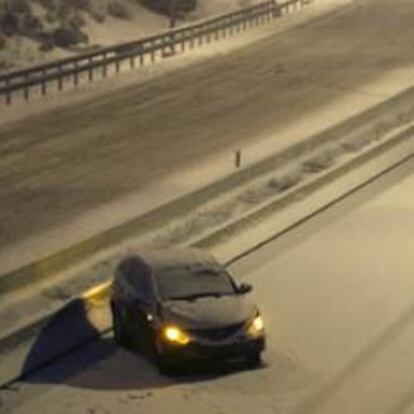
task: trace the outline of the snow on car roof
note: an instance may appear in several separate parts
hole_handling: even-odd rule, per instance
[[[206,251],[192,248],[172,248],[174,249],[144,250],[135,252],[130,255],[140,259],[155,272],[155,273],[166,269],[177,268],[184,268],[196,271],[199,269],[218,269],[220,266],[214,257]]]

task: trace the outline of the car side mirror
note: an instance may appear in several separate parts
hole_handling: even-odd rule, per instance
[[[253,289],[252,285],[245,283],[241,283],[238,288],[238,293],[241,294],[246,294],[252,291]]]

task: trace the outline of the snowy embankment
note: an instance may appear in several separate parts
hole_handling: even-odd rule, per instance
[[[94,47],[108,46],[145,37],[168,29],[170,24],[168,16],[156,13],[145,7],[137,0],[86,0],[77,4],[73,2],[69,8],[66,2],[47,2],[28,0],[23,2],[26,6],[12,5],[12,14],[20,20],[30,21],[27,16],[31,16],[31,25],[26,24],[19,32],[11,34],[11,30],[0,27],[0,70],[14,68],[52,60],[82,52]],[[199,0],[197,8],[179,19],[178,24],[183,24],[216,15],[233,11],[260,2],[260,0]],[[81,32],[87,41],[66,48],[50,45],[50,34],[58,27],[72,27],[72,21],[76,26],[76,33]],[[0,0],[0,20],[2,16],[2,4]]]

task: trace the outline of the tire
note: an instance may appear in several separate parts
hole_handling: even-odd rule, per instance
[[[125,326],[124,318],[122,317],[122,313],[119,308],[115,303],[111,303],[113,321],[114,339],[116,343],[122,347],[129,349],[131,344],[131,341],[126,331]]]
[[[159,373],[166,376],[170,376],[175,374],[175,370],[173,366],[162,358],[157,358],[156,364]]]
[[[169,376],[177,374],[177,368],[176,364],[172,363],[173,362],[164,356],[160,348],[160,344],[155,340],[153,346],[153,350],[152,359],[157,367],[159,373],[163,375]]]
[[[253,369],[259,367],[262,363],[262,361],[261,352],[257,351],[256,351],[249,353],[246,357],[246,363],[248,367],[249,368]]]

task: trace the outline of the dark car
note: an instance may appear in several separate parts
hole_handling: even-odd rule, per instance
[[[133,348],[137,347],[155,359],[161,369],[177,368],[190,362],[224,359],[245,359],[250,366],[258,365],[261,360],[261,353],[265,347],[265,335],[263,321],[257,306],[251,299],[249,293],[253,288],[247,284],[237,284],[225,268],[206,252],[192,249],[156,251],[133,254],[123,259],[117,268],[112,288],[111,301],[115,341],[125,347]]]

